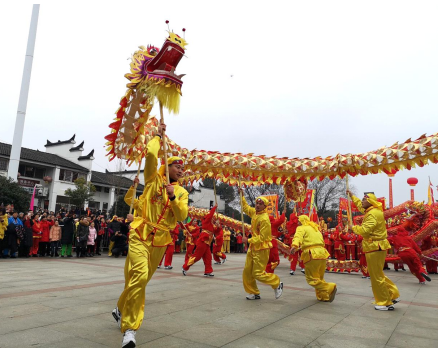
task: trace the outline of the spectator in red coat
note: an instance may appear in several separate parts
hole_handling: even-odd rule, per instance
[[[236,236],[236,253],[243,253],[243,237],[241,233],[239,232]]]
[[[50,254],[50,239],[49,241],[50,233],[50,229],[51,225],[49,221],[47,220],[46,216],[43,215],[40,222],[42,235],[41,236],[39,247],[39,251],[40,257],[49,256]]]

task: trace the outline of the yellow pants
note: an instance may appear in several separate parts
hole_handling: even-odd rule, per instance
[[[382,251],[371,252],[365,254],[372,287],[373,294],[377,305],[385,306],[389,306],[393,303],[392,301],[400,296],[398,289],[394,283],[388,278],[384,274],[383,269],[385,261],[386,255],[386,250],[380,250]]]
[[[310,286],[314,287],[316,292],[316,296],[319,301],[329,301],[329,297],[337,285],[334,283],[327,283],[324,279],[324,275],[326,267],[327,261],[325,260],[315,260],[313,259],[308,262],[304,264],[305,268],[305,276],[307,282]]]
[[[266,273],[265,270],[269,257],[270,249],[255,251],[250,249],[247,253],[245,265],[243,272],[243,284],[244,288],[247,293],[252,294],[258,295],[261,293],[257,287],[256,280],[269,285],[275,290],[279,285],[280,281],[279,277],[275,274]]]
[[[227,240],[223,241],[223,252],[228,253],[230,253],[230,240]]]
[[[109,246],[108,252],[108,256],[112,256],[112,250],[114,246],[114,241],[110,241]]]
[[[153,235],[149,236],[146,242],[141,241],[137,233],[130,233],[129,251],[126,260],[124,272],[125,278],[125,287],[118,301],[118,308],[121,313],[121,332],[124,333],[127,329],[138,330],[142,322],[144,315],[145,293],[145,288],[156,270],[164,254],[166,247],[153,247],[151,243]]]

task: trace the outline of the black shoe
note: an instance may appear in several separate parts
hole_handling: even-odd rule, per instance
[[[63,258],[66,256],[62,255],[59,257]]]
[[[101,256],[101,253],[96,253],[96,255]]]
[[[390,270],[390,268],[388,267],[384,268],[382,269],[384,270]]]
[[[74,257],[71,255],[67,255],[68,258]]]
[[[398,269],[395,269],[395,272],[398,272]]]
[[[431,279],[426,273],[422,272],[421,275],[422,276],[426,279],[426,281],[430,282],[431,280]]]

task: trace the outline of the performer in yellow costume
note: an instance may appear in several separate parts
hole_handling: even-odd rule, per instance
[[[249,244],[249,248],[247,253],[245,265],[243,272],[243,285],[245,290],[249,295],[245,296],[249,300],[253,300],[260,299],[260,292],[257,287],[256,280],[269,285],[274,289],[276,300],[282,295],[283,289],[283,284],[276,274],[266,273],[265,269],[268,262],[270,250],[272,246],[271,226],[268,214],[266,208],[269,202],[266,198],[261,196],[257,198],[255,208],[250,207],[247,203],[245,198],[242,197],[244,213],[251,217],[252,237],[248,240]]]
[[[225,253],[230,253],[230,240],[231,232],[225,227],[224,226],[223,233],[223,249]]]
[[[325,247],[323,236],[317,224],[311,221],[307,215],[300,215],[299,220],[302,226],[297,227],[292,243],[291,253],[295,253],[300,247],[302,251],[301,258],[305,266],[305,274],[307,283],[316,289],[316,296],[319,301],[329,302],[333,302],[337,291],[337,287],[335,283],[327,283],[324,279],[324,275],[329,254]]]
[[[144,316],[145,288],[158,266],[168,245],[171,241],[169,230],[174,229],[178,221],[184,220],[188,213],[188,192],[178,184],[178,180],[182,177],[184,169],[182,158],[174,157],[168,158],[168,165],[171,184],[166,184],[164,164],[158,171],[157,166],[161,135],[165,133],[166,126],[161,124],[158,135],[153,138],[148,144],[144,171],[145,187],[143,194],[136,200],[134,206],[137,212],[131,225],[128,255],[125,268],[125,287],[119,299],[117,306],[112,313],[124,334],[122,347],[136,347],[135,335],[141,324]],[[133,187],[128,193],[133,192]]]
[[[375,310],[394,310],[394,304],[400,301],[399,297],[400,295],[397,287],[390,279],[385,276],[383,271],[387,250],[391,248],[389,241],[387,239],[387,234],[386,225],[383,212],[383,207],[374,194],[370,193],[364,196],[362,202],[348,190],[348,193],[360,212],[365,214],[361,226],[353,226],[354,233],[363,237],[362,248],[365,254],[373,292],[376,304]]]

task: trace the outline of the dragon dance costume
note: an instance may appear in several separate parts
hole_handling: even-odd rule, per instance
[[[387,233],[382,204],[378,202],[374,194],[369,193],[365,196],[367,200],[371,205],[366,211],[362,206],[362,202],[355,196],[350,197],[356,205],[358,210],[364,214],[363,223],[359,226],[353,226],[354,233],[363,237],[362,247],[365,254],[373,292],[377,306],[393,309],[393,301],[399,298],[400,295],[397,287],[389,278],[384,275],[383,269],[386,257],[387,250],[391,248],[390,244],[387,239]]]
[[[144,173],[145,187],[143,194],[133,203],[137,213],[132,223],[129,244],[129,250],[125,266],[125,287],[119,299],[117,308],[121,314],[121,332],[123,333],[127,330],[138,330],[144,318],[145,288],[156,270],[162,258],[167,247],[172,241],[169,231],[174,229],[178,221],[184,220],[188,213],[188,192],[176,182],[172,183],[174,187],[174,198],[169,198],[166,192],[165,169],[164,165],[157,171],[158,155],[160,147],[160,137],[156,136],[148,144]],[[181,161],[178,157],[172,157],[167,160],[169,165]],[[132,193],[135,188],[131,187]]]
[[[333,302],[337,289],[336,283],[327,283],[324,279],[324,275],[326,268],[326,264],[329,254],[325,248],[323,237],[318,225],[310,221],[308,216],[304,215],[300,215],[299,220],[302,225],[298,227],[294,236],[291,246],[298,250],[299,246],[302,250],[301,258],[304,263],[306,280],[309,285],[315,288],[316,296],[319,301],[329,302]]]
[[[243,272],[243,285],[245,290],[248,294],[260,296],[260,292],[256,284],[256,280],[269,285],[274,289],[277,289],[281,283],[279,278],[275,273],[270,274],[265,271],[269,258],[270,250],[272,246],[271,226],[268,214],[266,210],[258,212],[247,204],[246,199],[242,196],[243,208],[244,213],[251,217],[252,234],[252,238],[248,239],[249,247],[246,258],[245,266]],[[256,201],[260,199],[267,206],[269,202],[265,197],[258,197]]]
[[[202,258],[205,266],[204,276],[213,276],[212,260],[211,255],[210,246],[213,239],[214,227],[212,223],[212,219],[216,209],[215,205],[210,211],[202,220],[202,227],[201,232],[196,243],[196,249],[192,255],[186,260],[182,268],[183,270],[183,274],[186,275],[186,273],[193,264],[197,262]]]

